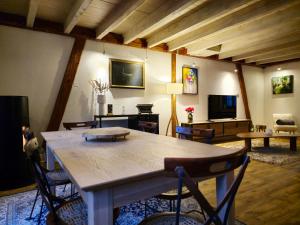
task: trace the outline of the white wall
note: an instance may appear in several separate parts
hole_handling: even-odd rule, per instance
[[[300,98],[300,89],[299,91],[300,83],[300,62],[294,62],[292,63],[284,64],[276,66],[268,67],[264,70],[265,76],[264,84],[265,86],[265,91],[264,95],[265,103],[265,110],[264,117],[267,125],[271,128],[272,126],[272,113],[291,113],[296,117],[296,122],[300,127],[300,106],[299,102]],[[273,95],[272,92],[271,82],[271,78],[277,76],[282,76],[285,75],[294,75],[294,93],[290,94],[285,94]],[[282,67],[282,70],[278,71],[277,68]]]
[[[87,120],[92,119],[94,114],[98,112],[95,96],[90,85],[87,83],[91,79],[100,79],[108,82],[109,70],[109,58],[114,58],[141,61],[145,59],[147,50],[110,44],[105,44],[98,42],[88,41],[83,52],[75,80],[63,119],[63,121],[70,121]],[[148,50],[147,53],[148,58],[145,65],[146,69],[146,86],[145,90],[124,89],[112,89],[106,94],[107,98],[107,103],[113,104],[114,114],[122,113],[122,106],[125,106],[126,113],[137,113],[136,104],[141,103],[154,103],[153,112],[160,114],[160,133],[164,134],[170,117],[170,96],[165,93],[165,83],[170,82],[171,76],[171,55],[167,53],[156,52]],[[235,68],[233,64],[213,61],[183,56],[177,56],[177,82],[181,82],[181,71],[183,65],[192,65],[194,62],[199,68],[199,94],[194,96],[190,95],[181,95],[177,97],[177,113],[179,122],[186,122],[187,118],[185,108],[189,106],[195,107],[194,120],[196,121],[208,119],[207,100],[209,94],[219,94],[236,95],[240,96],[240,90],[237,76],[234,72]],[[243,103],[241,97],[238,97],[237,112],[237,118],[245,118]],[[105,50],[105,56],[103,53],[103,47]]]
[[[30,122],[32,129],[38,133],[46,129],[48,124],[65,69],[69,58],[74,39],[67,37],[40,32],[35,32],[27,30],[3,26],[0,26],[0,95],[12,95],[29,96],[29,106]]]
[[[48,123],[68,60],[74,40],[68,37],[10,27],[0,26],[0,95],[29,95],[30,109],[30,121],[33,130],[37,132],[44,131]],[[98,113],[98,105],[91,87],[88,82],[91,79],[101,79],[108,82],[109,58],[113,58],[142,61],[146,58],[146,50],[142,49],[92,41],[87,40],[81,59],[64,116],[62,121],[80,121],[92,119],[94,114]],[[195,64],[199,69],[199,94],[194,96],[188,95],[182,95],[177,97],[177,111],[179,122],[184,122],[188,119],[184,109],[188,106],[195,106],[194,121],[207,120],[207,99],[209,94],[219,94],[238,95],[237,118],[245,118],[244,109],[237,76],[234,72],[234,64],[183,56],[177,56],[177,82],[181,82],[181,74],[182,66]],[[113,104],[115,114],[121,113],[123,105],[127,113],[137,113],[136,104],[143,103],[154,103],[153,112],[160,114],[160,132],[164,134],[170,115],[170,96],[165,93],[165,84],[171,80],[171,54],[158,52],[147,50],[148,58],[145,67],[146,90],[122,89],[111,89],[107,94],[107,103]],[[260,84],[262,74],[258,70],[250,68],[244,68],[247,91],[255,89],[255,86],[259,86],[259,91],[263,90]],[[257,99],[260,94],[249,91],[253,94],[248,95],[251,113],[254,118],[261,120],[261,108],[257,105],[262,105],[263,99]]]
[[[245,113],[241,96],[238,78],[236,73],[234,71],[235,67],[234,64],[224,62],[220,62],[209,60],[201,59],[193,57],[181,56],[179,55],[177,58],[177,83],[182,81],[182,65],[188,65],[192,66],[193,62],[197,68],[198,66],[198,95],[184,95],[178,96],[177,101],[177,111],[179,122],[187,122],[187,114],[184,109],[189,106],[193,106],[195,108],[194,117],[194,121],[207,120],[208,118],[208,95],[212,94],[229,95],[237,95],[237,118],[245,118]]]
[[[147,54],[147,60],[145,63],[145,90],[112,88],[109,91],[106,95],[108,104],[113,104],[113,114],[122,114],[122,106],[125,106],[125,113],[138,113],[136,105],[143,103],[152,103],[155,105],[152,109],[153,113],[160,113],[160,133],[164,133],[170,116],[170,97],[165,94],[165,83],[170,82],[171,76],[171,55],[166,53],[151,51],[143,49],[123,46],[92,41],[87,41],[81,59],[69,100],[64,114],[63,121],[73,121],[88,120],[92,119],[94,114],[98,114],[98,109],[94,93],[88,81],[92,79],[99,79],[108,82],[109,78],[109,58],[123,59],[137,61],[144,61]],[[105,50],[105,56],[103,53],[103,46]]]
[[[244,80],[245,81],[248,100],[248,103],[250,111],[252,122],[254,125],[259,124],[265,124],[264,117],[264,109],[265,105],[264,94],[264,74],[263,69],[255,67],[246,66],[242,66],[243,70]]]

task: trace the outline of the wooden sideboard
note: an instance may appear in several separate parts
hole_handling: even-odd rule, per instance
[[[202,121],[191,123],[181,123],[181,126],[186,127],[198,128],[209,129],[214,129],[215,131],[215,137],[212,141],[219,141],[223,140],[236,139],[236,134],[242,132],[249,132],[251,127],[251,120],[247,119],[237,119],[235,120],[226,120],[206,121]]]
[[[144,114],[126,114],[108,115],[94,115],[94,120],[99,120],[99,127],[102,127],[102,119],[115,118],[120,118],[124,117],[128,119],[128,128],[138,130],[138,123],[139,121],[156,122],[158,125],[157,134],[159,134],[159,114],[146,113]]]

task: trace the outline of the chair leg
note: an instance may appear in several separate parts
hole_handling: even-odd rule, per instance
[[[65,184],[63,190],[64,193],[67,185],[68,184]]]
[[[43,200],[40,208],[40,211],[38,219],[38,225],[40,225],[41,218],[42,214],[43,206],[44,206],[44,202]]]
[[[171,201],[170,199],[169,204],[170,209],[169,209],[171,213],[172,211],[172,199]]]
[[[144,208],[145,206],[144,211],[144,218],[147,218],[147,199],[145,199]]]
[[[33,204],[29,218],[30,219],[32,219],[32,215],[37,201],[37,199],[39,195],[39,188],[36,193],[35,199]]]

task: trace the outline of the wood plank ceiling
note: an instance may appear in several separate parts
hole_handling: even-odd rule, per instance
[[[60,24],[65,34],[73,33],[76,27],[83,27],[94,33],[94,38],[105,41],[111,41],[134,46],[141,42],[141,47],[146,47],[154,49],[162,49],[192,56],[223,60],[252,65],[258,65],[264,67],[289,60],[296,60],[300,58],[300,0],[0,0],[0,24],[4,24],[2,15],[16,15],[24,17],[26,22],[24,26],[34,29],[38,20],[53,22]]]

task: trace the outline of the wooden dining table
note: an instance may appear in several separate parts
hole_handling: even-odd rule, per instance
[[[51,170],[55,167],[56,160],[66,172],[87,205],[89,225],[113,225],[113,210],[114,208],[123,206],[131,202],[148,198],[176,187],[177,182],[176,178],[166,176],[164,169],[164,157],[189,157],[206,158],[223,156],[237,152],[237,149],[229,149],[187,140],[142,132],[128,129],[130,134],[124,138],[112,141],[86,140],[82,135],[84,130],[44,132],[41,133],[46,143],[47,168]],[[216,177],[216,194],[217,202],[221,201],[227,190],[234,178],[234,170],[220,176]],[[228,224],[234,224],[234,203],[228,221]],[[98,128],[101,129],[121,129],[119,128]]]

